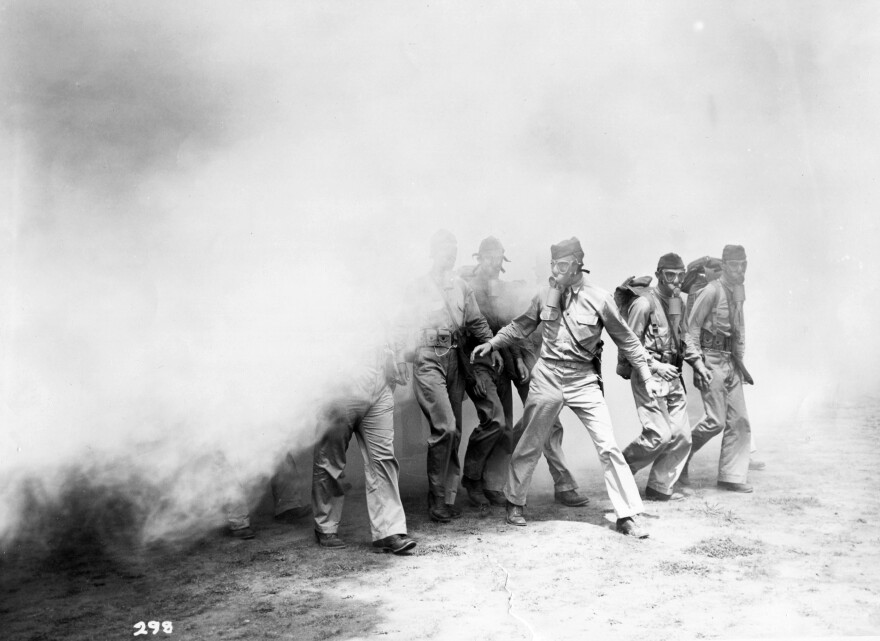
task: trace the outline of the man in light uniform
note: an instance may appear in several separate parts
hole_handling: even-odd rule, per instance
[[[551,246],[553,286],[544,288],[534,297],[528,310],[516,318],[485,345],[478,346],[473,353],[477,357],[526,337],[541,325],[543,340],[541,356],[532,373],[529,392],[524,410],[524,432],[511,458],[505,493],[508,501],[507,523],[520,526],[526,525],[523,512],[533,471],[555,420],[564,406],[570,407],[589,431],[602,464],[607,491],[617,517],[616,527],[619,532],[641,538],[648,536],[632,519],[644,509],[633,476],[616,443],[610,418],[600,384],[601,333],[603,326],[619,348],[623,351],[651,395],[659,392],[659,384],[652,379],[644,349],[620,315],[616,305],[608,293],[587,283],[582,276],[584,254],[578,239],[572,238]]]
[[[747,262],[744,247],[737,245],[726,245],[722,255],[722,273],[720,278],[709,282],[697,295],[688,320],[688,331],[686,337],[688,348],[700,354],[712,376],[710,383],[701,389],[705,415],[693,429],[691,457],[713,437],[723,431],[717,487],[730,491],[747,493],[754,491],[748,480],[751,430],[743,393],[743,383],[752,384],[751,377],[743,366],[745,336],[742,304],[745,298],[743,285]],[[683,484],[688,482],[686,466],[681,476]]]
[[[462,513],[454,505],[461,473],[458,451],[461,438],[461,408],[464,392],[464,377],[459,363],[458,343],[465,331],[480,343],[492,339],[492,332],[480,311],[472,289],[452,272],[457,255],[457,242],[450,232],[441,229],[431,239],[432,268],[429,273],[415,281],[407,290],[408,317],[403,322],[403,331],[410,335],[405,344],[413,345],[413,384],[416,398],[430,426],[427,457],[427,470],[429,487],[428,502],[429,517],[435,522],[446,523]],[[477,469],[478,447],[466,458],[465,470]],[[501,362],[496,354],[492,363]]]
[[[535,331],[523,340],[513,344],[508,348],[510,356],[505,357],[505,366],[500,375],[497,389],[504,411],[507,428],[489,458],[483,477],[485,485],[484,494],[493,505],[506,506],[507,500],[503,492],[511,456],[523,432],[523,423],[521,419],[513,424],[513,386],[524,405],[528,396],[530,373],[539,359],[542,342],[542,332]],[[566,462],[562,448],[563,426],[558,418],[554,422],[543,448],[543,452],[554,486],[554,501],[568,507],[580,507],[589,503],[589,498],[578,493],[578,486]],[[498,281],[502,286],[499,298],[503,298],[505,314],[498,326],[491,329],[496,332],[511,321],[529,303],[522,298],[526,283]],[[546,263],[542,259],[535,269],[536,278],[540,280],[546,269]],[[502,271],[500,260],[493,264],[495,279]],[[481,309],[485,312],[479,289],[475,288]],[[480,249],[481,267],[485,261],[482,243]],[[487,319],[492,327],[492,321],[487,313]],[[503,246],[500,254],[503,258]]]
[[[644,382],[630,376],[629,363],[624,360],[618,364],[618,373],[630,380],[642,431],[640,435],[624,449],[623,455],[633,473],[649,465],[651,469],[645,492],[645,499],[659,501],[680,500],[686,497],[682,492],[673,492],[673,487],[686,463],[691,447],[691,431],[687,414],[687,397],[681,378],[681,363],[686,360],[694,369],[695,374],[706,386],[711,378],[698,353],[688,348],[684,339],[687,328],[679,290],[685,274],[685,266],[679,255],[670,253],[660,257],[655,275],[658,283],[656,288],[649,288],[650,277],[646,277],[645,290],[640,294],[638,290],[638,279],[630,283],[629,288],[636,294],[629,306],[627,323],[646,349],[649,367],[654,376],[668,392],[663,396],[654,396],[647,392]]]
[[[407,534],[406,522],[398,486],[399,466],[394,454],[393,440],[394,432],[393,419],[394,403],[390,384],[400,382],[394,367],[395,360],[390,349],[375,351],[352,369],[350,378],[343,382],[334,399],[324,407],[319,425],[319,438],[314,451],[312,498],[316,538],[321,547],[339,549],[347,547],[337,534],[342,512],[346,486],[343,475],[346,463],[346,451],[353,434],[357,437],[364,464],[366,496],[373,546],[399,555],[417,545]]]

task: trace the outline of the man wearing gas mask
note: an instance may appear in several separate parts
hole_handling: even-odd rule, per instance
[[[700,355],[712,376],[707,386],[697,377],[694,383],[700,388],[704,407],[704,416],[693,429],[691,454],[688,460],[715,435],[723,432],[719,464],[718,487],[725,490],[748,493],[754,490],[747,480],[749,468],[751,430],[744,398],[743,383],[754,384],[744,365],[745,334],[742,305],[745,299],[744,282],[747,260],[744,248],[738,245],[726,245],[722,255],[722,273],[720,278],[710,282],[698,294],[688,319],[688,330],[686,337],[689,349]],[[687,465],[681,475],[682,483],[688,483]]]
[[[500,372],[493,365],[493,359],[488,356],[469,362],[470,353],[481,341],[469,335],[460,346],[463,358],[461,364],[465,372],[466,392],[476,408],[479,424],[471,433],[466,453],[462,482],[473,505],[484,508],[489,506],[491,494],[485,494],[484,477],[488,461],[503,444],[502,439],[507,438],[511,429],[506,410],[511,405],[510,376],[519,367],[518,377],[527,376],[517,344],[501,350],[499,354],[505,363]],[[477,264],[461,268],[458,273],[473,290],[479,308],[493,334],[506,325],[514,315],[511,283],[500,281],[499,276],[504,271],[503,262],[507,261],[502,244],[497,238],[490,236],[482,241],[476,254]]]
[[[529,375],[540,355],[542,341],[541,332],[536,331],[522,341],[517,342],[509,348],[509,356],[505,356],[505,366],[499,377],[498,394],[502,404],[507,427],[489,457],[483,477],[485,485],[484,494],[493,505],[506,506],[507,502],[503,489],[507,476],[511,455],[522,434],[522,419],[513,424],[513,397],[512,390],[514,386],[524,406],[528,394],[529,386]],[[566,462],[562,449],[563,427],[557,417],[548,435],[543,451],[554,486],[554,501],[568,507],[580,507],[589,503],[589,498],[578,493],[578,486]],[[508,312],[496,328],[487,314],[490,325],[496,332],[528,306],[525,283],[520,281],[510,282],[500,282],[502,286],[502,294],[507,303],[503,306]],[[542,258],[535,268],[537,284],[546,279],[546,264]],[[478,302],[481,308],[485,312],[479,289],[475,287]],[[499,262],[499,269],[494,272],[496,278],[501,270]]]
[[[577,238],[570,238],[550,247],[552,275],[549,287],[543,287],[533,299],[528,310],[502,329],[487,344],[477,347],[472,354],[477,358],[525,338],[541,326],[543,341],[540,358],[531,374],[531,382],[523,417],[524,430],[511,458],[505,492],[507,500],[507,523],[519,526],[527,525],[523,513],[532,474],[553,424],[564,406],[570,407],[588,430],[596,448],[603,467],[606,488],[617,517],[617,531],[642,539],[648,536],[632,519],[644,509],[633,476],[615,440],[609,413],[602,393],[600,365],[603,327],[625,355],[650,394],[660,393],[659,384],[652,378],[644,349],[620,315],[616,305],[608,293],[587,283],[582,276],[584,253]]]
[[[413,344],[413,385],[416,398],[431,428],[428,441],[427,468],[429,487],[428,503],[429,517],[435,522],[446,523],[462,514],[454,505],[461,473],[458,451],[462,433],[461,410],[465,384],[458,347],[466,333],[479,342],[486,342],[494,336],[479,308],[471,287],[452,272],[457,256],[457,241],[450,232],[441,229],[431,238],[431,256],[433,263],[430,272],[416,281],[407,289],[406,296],[410,316],[405,323],[410,335],[409,344]],[[480,477],[482,465],[467,460],[466,470]],[[496,354],[492,362],[501,363]],[[480,472],[470,471],[479,467]]]
[[[645,492],[645,499],[659,501],[680,500],[685,498],[684,493],[673,491],[673,487],[684,467],[691,448],[691,431],[688,419],[686,391],[681,379],[681,364],[686,361],[693,367],[695,376],[701,381],[701,387],[708,386],[711,376],[697,353],[684,341],[687,330],[680,290],[685,274],[685,266],[680,256],[670,252],[659,259],[656,272],[657,287],[649,288],[650,277],[646,277],[645,289],[637,290],[641,279],[629,280],[629,288],[637,293],[629,305],[627,323],[646,349],[649,367],[662,389],[661,395],[649,394],[643,381],[630,376],[629,363],[624,360],[618,364],[618,374],[630,380],[642,432],[622,453],[633,473],[649,465],[651,469]]]

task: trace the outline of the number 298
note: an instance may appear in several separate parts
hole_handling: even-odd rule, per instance
[[[154,635],[158,634],[160,630],[165,634],[172,634],[173,630],[173,623],[170,621],[165,621],[161,622],[157,621],[152,621],[146,622],[140,621],[133,625],[135,631],[132,636],[146,635],[151,632]]]

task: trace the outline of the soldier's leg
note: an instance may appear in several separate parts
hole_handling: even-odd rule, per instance
[[[655,461],[669,442],[672,435],[672,431],[660,404],[666,401],[662,398],[658,399],[647,392],[644,382],[633,376],[630,381],[638,417],[642,426],[642,431],[623,451],[624,458],[633,472],[643,468]]]
[[[462,409],[465,392],[465,379],[463,374],[460,370],[457,351],[453,349],[446,356],[446,370],[447,396],[454,420],[451,444],[447,462],[447,470],[445,490],[445,502],[447,506],[454,506],[461,477],[461,464],[459,456],[459,452],[462,433]],[[460,516],[460,511],[451,507],[455,512],[454,516]]]
[[[501,434],[487,460],[483,473],[484,489],[493,492],[501,492],[505,483],[509,461],[515,445],[513,432],[512,409],[512,385],[510,380],[507,376],[501,375],[496,389],[503,409],[505,424]]]
[[[701,391],[704,410],[704,415],[692,430],[692,438],[691,457],[708,441],[723,430],[726,422],[727,406],[727,395],[725,379],[728,375],[730,365],[725,354],[712,350],[705,350],[706,366],[712,374],[712,380],[707,389]]]
[[[479,423],[469,437],[464,464],[464,476],[467,482],[474,484],[481,484],[485,467],[489,457],[502,435],[505,427],[503,406],[496,390],[496,385],[491,374],[480,368],[476,368],[475,375],[480,378],[486,390],[485,396],[480,398],[474,389],[469,387],[467,391],[477,411]]]
[[[556,494],[563,492],[576,490],[578,486],[566,462],[562,448],[563,434],[563,426],[558,416],[552,426],[542,451],[546,459],[550,473],[554,483],[554,490]],[[522,421],[518,421],[512,431],[512,441],[514,448],[522,433]],[[517,390],[524,405],[528,395],[529,383],[517,385]]]
[[[563,395],[556,373],[541,360],[533,370],[530,388],[524,409],[522,433],[510,460],[507,483],[504,490],[508,501],[515,505],[525,505],[533,471],[539,459],[548,435],[563,406]]]
[[[399,491],[399,465],[394,455],[393,438],[394,433],[393,418],[394,402],[390,391],[386,386],[366,411],[358,425],[356,433],[364,463],[367,507],[370,521],[372,539],[376,541],[394,534],[407,534],[406,521]]]
[[[222,491],[222,503],[227,522],[231,533],[238,538],[253,538],[253,533],[250,528],[250,522],[247,495],[247,491],[238,478],[233,467],[223,453],[218,451],[212,455],[207,455],[213,467],[212,470],[217,479],[217,485]]]
[[[319,429],[323,430],[314,448],[312,490],[312,508],[316,532],[327,534],[336,532],[342,515],[345,489],[343,483],[343,476],[346,460],[346,450],[351,438],[354,420],[349,415],[346,407],[340,402],[328,407],[325,412]]]
[[[656,458],[648,479],[647,487],[661,493],[669,495],[673,493],[673,486],[678,479],[687,461],[691,448],[691,431],[687,414],[687,400],[686,393],[681,381],[677,379],[670,384],[670,391],[666,398],[668,422],[671,432],[669,441]]]
[[[287,452],[283,458],[271,480],[271,487],[274,504],[274,515],[278,516],[289,511],[301,511],[308,506],[308,502],[304,496],[303,488],[305,487],[304,479],[300,477],[292,452]]]
[[[746,483],[749,469],[751,428],[746,408],[741,377],[732,367],[728,380],[726,424],[723,435],[720,455],[718,480],[722,482],[739,483]]]
[[[454,456],[452,448],[457,448],[458,442],[456,431],[456,415],[450,400],[446,377],[448,355],[438,356],[432,348],[422,348],[417,351],[413,366],[413,387],[416,399],[429,424],[430,432],[428,439],[427,462],[427,471],[430,495],[440,502],[445,501],[446,487],[444,476],[451,466],[450,459],[454,458],[457,466],[457,449]]]
[[[595,446],[604,471],[604,478],[608,495],[618,519],[632,517],[643,511],[643,505],[633,475],[616,442],[609,412],[595,374],[585,376],[581,373],[575,373],[566,377],[563,387],[565,402],[575,413],[587,429]]]

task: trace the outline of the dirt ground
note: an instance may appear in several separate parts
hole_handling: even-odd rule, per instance
[[[880,398],[863,398],[792,419],[763,436],[762,455],[768,469],[752,473],[753,495],[723,493],[714,488],[717,442],[696,457],[691,475],[698,487],[694,497],[676,504],[649,504],[641,522],[650,530],[650,539],[639,541],[616,534],[599,472],[595,468],[579,471],[578,480],[593,502],[575,510],[554,504],[549,484],[543,482],[530,496],[527,528],[505,526],[501,507],[483,518],[471,507],[452,525],[435,525],[425,518],[423,486],[404,478],[405,502],[411,534],[419,541],[411,556],[375,553],[369,542],[362,486],[356,483],[349,493],[341,535],[350,545],[343,551],[325,551],[315,546],[308,518],[294,525],[277,524],[267,515],[257,515],[258,538],[244,542],[215,533],[181,549],[154,548],[132,555],[74,548],[46,557],[31,553],[26,540],[4,554],[0,566],[0,639],[11,640],[160,638],[185,639],[605,639],[789,638],[880,635],[880,495],[876,472],[880,454]],[[134,635],[140,622],[172,622],[172,631]],[[542,462],[536,477],[548,476]],[[643,489],[645,471],[636,478]]]

